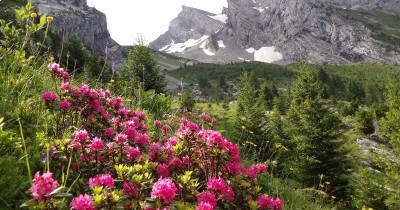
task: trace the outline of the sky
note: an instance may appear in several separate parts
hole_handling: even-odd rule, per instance
[[[227,7],[227,0],[87,0],[89,6],[94,7],[107,15],[108,28],[113,39],[122,45],[133,45],[139,36],[143,37],[145,43],[149,43],[168,30],[169,22],[177,16],[181,10],[183,5],[197,8],[217,14],[221,13],[224,6]]]

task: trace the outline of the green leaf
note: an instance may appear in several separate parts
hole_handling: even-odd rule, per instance
[[[70,197],[73,195],[69,193],[58,193],[53,196],[51,197],[58,198],[63,198]]]
[[[36,200],[32,199],[30,200],[29,200],[25,202],[20,206],[21,208],[24,207],[32,207],[38,205],[38,202]]]
[[[32,7],[32,5],[29,1],[25,6],[25,8],[27,11],[31,11]]]
[[[66,187],[62,186],[60,187],[59,187],[52,191],[49,195],[50,196],[54,196],[54,195],[59,193]]]

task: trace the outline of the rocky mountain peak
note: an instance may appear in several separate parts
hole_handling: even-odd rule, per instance
[[[184,7],[178,17],[171,21],[168,31],[149,45],[154,49],[191,59],[196,59],[203,62],[217,62],[256,61],[282,63],[305,61],[313,63],[341,63],[362,61],[395,63],[400,61],[400,46],[395,40],[400,41],[400,26],[393,23],[400,20],[400,15],[392,13],[400,7],[399,0],[373,0],[369,1],[357,0],[228,0],[228,7],[223,9],[222,14],[211,14],[207,12]]]
[[[91,7],[87,6],[87,0],[31,0],[34,6],[38,8],[41,13],[54,16],[54,21],[52,25],[59,33],[66,41],[70,35],[76,34],[84,44],[87,49],[99,55],[105,55],[107,50],[107,57],[110,63],[114,62],[118,68],[122,63],[122,51],[121,46],[112,39],[107,28],[107,20],[105,14]]]

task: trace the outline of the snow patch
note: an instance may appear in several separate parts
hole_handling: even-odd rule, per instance
[[[160,49],[160,51],[165,51],[168,53],[178,53],[182,52],[188,48],[195,46],[206,40],[209,36],[204,35],[199,39],[190,39],[183,43],[175,43],[175,41],[171,40],[172,41],[171,44],[167,45]]]
[[[282,58],[282,54],[276,51],[275,50],[275,46],[271,46],[273,47],[263,47],[258,50],[254,52],[254,60],[257,61],[269,63],[271,63],[275,61],[283,59]]]
[[[210,51],[211,50],[209,50],[205,48],[203,48],[203,52],[208,55],[211,56],[215,56],[215,53]]]
[[[265,10],[269,8],[267,7],[253,7],[253,9],[257,10],[261,13]]]
[[[251,47],[251,48],[246,49],[247,52],[250,53],[254,53],[258,50],[255,50],[255,49]]]
[[[226,48],[226,46],[224,44],[223,40],[219,40],[218,42],[218,46],[221,48]]]
[[[262,7],[253,7],[253,9],[258,10],[261,14],[265,9]]]
[[[254,0],[253,1],[253,3],[257,4],[258,3]]]
[[[206,47],[207,42],[205,40],[200,46],[201,49],[203,49],[203,51],[206,55],[211,56],[215,56],[215,53],[208,49]]]
[[[228,18],[229,17],[225,14],[216,14],[218,15],[213,15],[213,16],[211,15],[207,15],[211,18],[217,20],[221,22],[226,23]]]

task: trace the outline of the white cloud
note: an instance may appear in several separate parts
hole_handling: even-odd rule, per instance
[[[132,45],[139,36],[143,36],[145,42],[148,43],[156,39],[160,35],[168,30],[169,22],[178,15],[182,8],[182,5],[185,5],[205,10],[215,14],[220,14],[222,10],[223,6],[227,6],[227,0],[170,0],[166,1],[154,0],[139,1],[125,0],[87,0],[89,6],[93,6],[107,15],[108,28],[112,37],[119,43],[125,45]]]

